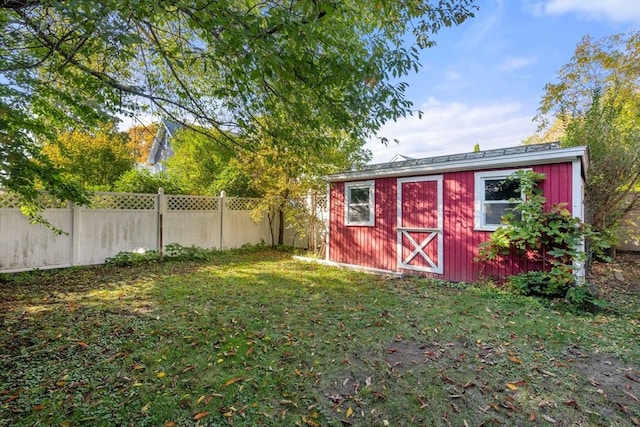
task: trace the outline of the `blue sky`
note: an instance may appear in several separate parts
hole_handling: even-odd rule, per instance
[[[405,79],[410,85],[406,96],[425,114],[421,120],[416,116],[385,124],[379,135],[400,140],[399,144],[391,143],[386,147],[377,140],[369,141],[366,146],[373,154],[372,163],[388,162],[397,153],[416,158],[471,151],[477,142],[483,150],[518,145],[526,138],[534,133],[537,125],[533,122],[545,84],[555,81],[559,69],[571,60],[576,46],[585,35],[598,39],[611,35],[640,29],[640,0],[476,0],[480,9],[473,18],[458,27],[443,29],[435,38],[437,46],[422,51],[420,72]]]

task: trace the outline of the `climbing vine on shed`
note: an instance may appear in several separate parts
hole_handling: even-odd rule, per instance
[[[596,253],[601,253],[605,246],[590,226],[571,214],[565,202],[552,205],[549,209],[545,209],[546,200],[538,184],[545,179],[545,175],[531,170],[518,170],[507,178],[518,182],[524,198],[517,206],[503,217],[504,225],[493,232],[490,239],[480,245],[477,260],[483,262],[495,261],[511,254],[514,249],[520,256],[541,263],[542,273],[532,272],[509,279],[511,288],[521,294],[551,297],[571,297],[575,292],[570,290],[583,285],[576,281],[575,271],[582,266],[585,260],[584,242],[588,240]]]

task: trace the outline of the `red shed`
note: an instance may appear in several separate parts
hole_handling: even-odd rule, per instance
[[[531,169],[546,176],[541,186],[548,205],[564,202],[575,217],[583,218],[583,185],[588,162],[586,147],[559,148],[558,144],[541,144],[371,165],[326,177],[329,184],[329,217],[326,260],[332,263],[386,273],[421,274],[450,281],[473,282],[481,276],[502,278],[536,268],[515,256],[498,263],[482,264],[473,261],[479,247],[500,224],[500,218],[513,204],[509,199],[521,197],[516,184],[504,179],[517,169]]]

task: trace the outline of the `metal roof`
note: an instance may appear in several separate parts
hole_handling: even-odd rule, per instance
[[[561,148],[559,143],[553,143],[526,145],[504,148],[424,158],[367,165],[348,171],[327,176],[325,179],[330,182],[343,181],[351,179],[363,179],[372,177],[399,176],[420,173],[432,173],[446,171],[512,166],[524,166],[527,162],[538,163],[543,163],[547,160],[554,161],[565,161],[571,159],[581,158],[585,169],[586,147],[579,147]]]

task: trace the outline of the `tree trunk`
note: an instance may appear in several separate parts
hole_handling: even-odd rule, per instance
[[[275,216],[275,212],[274,214],[273,211],[269,211],[271,212],[267,213],[267,217],[269,225],[269,229],[271,240],[271,247],[273,248],[275,247],[275,243],[273,227],[273,220]]]
[[[279,222],[278,227],[279,225],[278,232],[278,245],[283,245],[284,243],[284,223],[285,217],[283,208],[278,211],[279,218]]]

